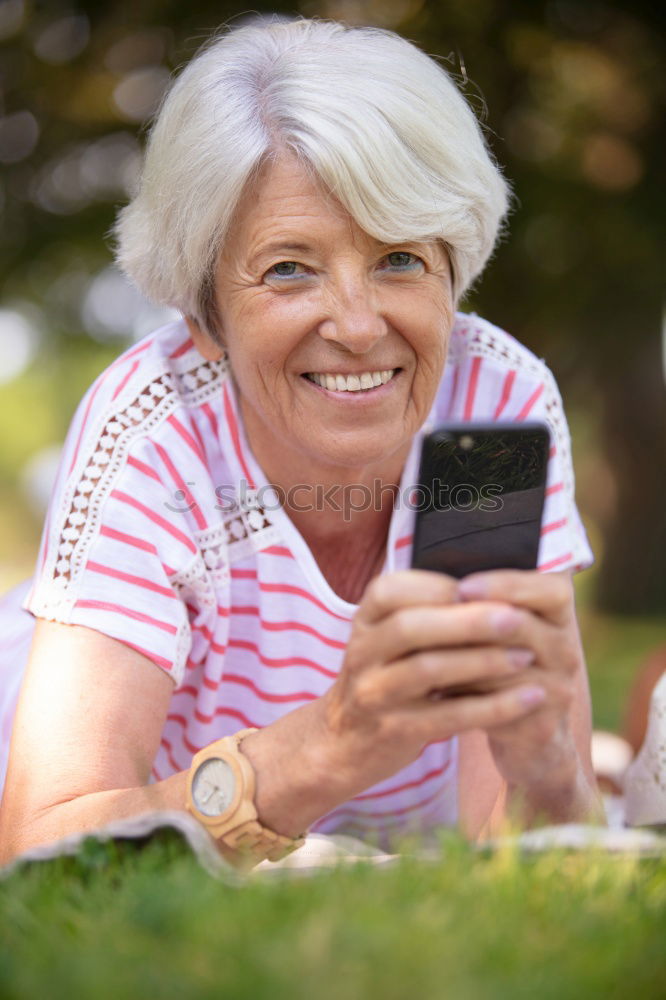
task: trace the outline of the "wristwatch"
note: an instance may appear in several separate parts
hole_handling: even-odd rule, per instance
[[[241,752],[240,743],[244,737],[259,730],[250,728],[213,742],[194,755],[188,776],[187,793],[187,810],[201,822],[217,842],[219,852],[238,867],[248,869],[265,859],[277,861],[305,843],[304,836],[290,838],[279,834],[261,824],[254,804],[255,786],[255,773],[250,760]]]

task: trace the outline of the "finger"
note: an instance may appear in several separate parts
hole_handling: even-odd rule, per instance
[[[531,642],[523,640],[536,632],[534,625],[539,621],[524,610],[495,602],[478,602],[474,603],[438,606],[401,607],[370,632],[372,645],[367,654],[376,662],[388,663],[398,660],[409,654],[432,648],[447,648],[470,645],[525,645],[532,649]]]
[[[525,678],[516,676],[512,674],[474,681],[462,684],[457,684],[439,688],[433,688],[426,696],[429,701],[436,701],[464,697],[486,695],[511,686],[515,687],[524,682]]]
[[[553,674],[568,675],[577,672],[583,657],[575,617],[570,618],[565,625],[555,625],[533,612],[514,605],[505,604],[502,611],[493,611],[490,615],[489,627],[494,627],[497,633],[496,644],[508,646],[520,646],[531,650],[534,654],[534,664]],[[498,608],[498,605],[488,603],[486,607]],[[485,602],[479,602],[477,606],[482,609]],[[481,616],[479,628],[483,628]],[[451,609],[464,606],[454,605]],[[512,612],[517,616],[513,619]]]
[[[403,570],[380,576],[373,579],[366,590],[354,620],[358,623],[370,625],[383,619],[399,608],[420,605],[434,605],[439,606],[458,601],[457,592],[457,580],[444,574],[423,570]]]
[[[488,730],[505,725],[527,716],[541,707],[546,699],[546,692],[539,685],[523,685],[487,695],[457,698],[438,702],[421,702],[411,713],[405,713],[405,725],[409,725],[410,717],[412,725],[417,725],[428,733],[426,739],[430,742],[473,729],[483,729]]]
[[[572,678],[532,663],[521,670],[489,678],[432,690],[427,696],[429,700],[441,701],[446,698],[453,698],[484,695],[512,687],[516,688],[527,683],[543,688],[546,693],[544,707],[559,707],[570,704],[572,695],[573,685]]]
[[[362,710],[371,711],[384,710],[426,697],[434,690],[445,689],[444,694],[453,686],[480,684],[488,691],[509,678],[514,678],[535,660],[531,650],[517,648],[513,649],[496,646],[460,648],[443,651],[437,649],[427,650],[386,666],[366,671],[357,681],[356,698]]]
[[[543,573],[537,571],[515,570],[498,570],[466,576],[458,585],[458,594],[461,601],[488,600],[501,600],[528,609],[556,625],[563,625],[571,615],[573,607],[573,584],[568,571]]]

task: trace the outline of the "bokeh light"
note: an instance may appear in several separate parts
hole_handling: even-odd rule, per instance
[[[637,151],[629,142],[607,133],[598,133],[587,138],[584,144],[581,167],[585,178],[595,185],[609,191],[624,191],[636,185],[643,174],[643,164]]]
[[[156,306],[147,301],[127,280],[114,265],[105,268],[93,278],[89,285],[82,304],[81,316],[84,326],[91,336],[102,341],[131,338],[136,340],[180,315],[177,311]]]
[[[20,477],[21,489],[32,511],[39,517],[43,517],[46,511],[57,473],[62,452],[62,445],[54,444],[41,449],[31,456],[21,471]]]
[[[140,148],[136,138],[129,133],[121,131],[107,135],[93,142],[75,144],[65,148],[59,156],[48,162],[42,167],[32,184],[31,191],[33,201],[44,210],[56,214],[68,214],[76,212],[96,200],[104,201],[117,195],[125,196],[131,194],[137,181],[141,160]]]
[[[0,162],[7,164],[17,163],[26,158],[32,153],[36,146],[39,138],[39,126],[34,115],[29,110],[21,110],[8,115],[0,119]]]
[[[558,153],[563,143],[563,134],[555,123],[534,109],[517,106],[506,116],[503,123],[505,139],[511,151],[522,159],[537,163],[548,160]]]
[[[137,31],[122,37],[107,50],[104,60],[105,66],[114,73],[123,74],[144,66],[158,65],[163,61],[169,48],[173,43],[172,33],[167,28],[156,28]]]
[[[0,5],[0,41],[6,40],[17,34],[23,25],[25,14],[25,5],[24,0],[4,0]]]
[[[90,37],[90,27],[87,15],[79,14],[60,18],[50,23],[37,34],[33,44],[35,54],[43,61],[52,65],[61,65],[70,61],[80,54],[87,45]]]
[[[162,66],[149,66],[127,73],[114,89],[113,94],[114,103],[123,117],[129,121],[136,122],[143,122],[155,111],[170,79],[170,75],[167,69]]]
[[[32,322],[26,313],[15,308],[0,308],[0,383],[9,382],[23,372],[32,361],[37,351],[40,339],[40,335],[36,325]]]

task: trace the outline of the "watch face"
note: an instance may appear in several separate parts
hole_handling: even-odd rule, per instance
[[[206,816],[220,816],[227,810],[233,801],[236,785],[236,778],[230,765],[222,759],[216,758],[211,758],[200,765],[194,775],[192,786],[192,798],[197,809]]]

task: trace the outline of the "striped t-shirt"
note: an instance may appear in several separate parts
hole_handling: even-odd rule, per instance
[[[356,607],[334,593],[286,511],[278,505],[248,445],[227,360],[207,362],[192,344],[183,321],[175,321],[126,351],[92,384],[72,420],[45,525],[35,576],[22,607],[36,616],[98,630],[139,650],[173,678],[174,689],[150,779],[155,782],[189,766],[194,753],[214,740],[245,727],[262,727],[324,693],[339,673]],[[397,496],[405,498],[416,479],[421,434],[443,420],[545,420],[551,428],[551,448],[538,564],[541,571],[590,566],[592,555],[575,506],[569,435],[557,387],[546,365],[506,333],[474,315],[457,314],[443,377],[427,423],[414,439]],[[431,744],[407,767],[324,816],[312,828],[317,831],[379,836],[414,826],[425,829],[457,820],[457,742],[455,738]],[[410,567],[413,514],[408,504],[395,503],[382,573]]]

